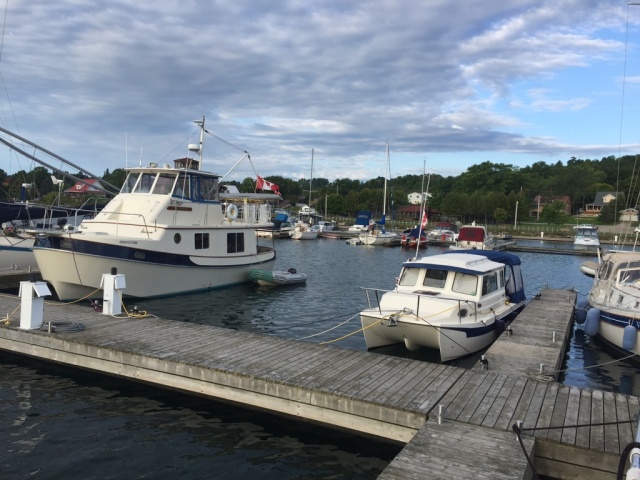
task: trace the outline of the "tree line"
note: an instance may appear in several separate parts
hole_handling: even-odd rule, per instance
[[[620,198],[637,199],[638,187],[634,179],[638,174],[637,156],[608,157],[597,160],[572,158],[565,162],[552,163],[538,162],[525,167],[487,161],[472,166],[458,176],[443,176],[431,173],[428,179],[429,208],[433,215],[458,219],[464,222],[498,223],[511,222],[516,219],[528,218],[536,196],[540,195],[548,201],[560,196],[568,196],[571,201],[571,213],[576,214],[594,199],[597,191],[616,191],[622,194]],[[321,213],[350,216],[361,210],[371,210],[376,217],[382,214],[383,202],[384,177],[380,176],[366,181],[342,178],[331,181],[325,178],[314,178],[309,193],[309,178],[293,179],[282,176],[269,176],[264,178],[279,186],[283,198],[292,204],[309,203]],[[55,198],[57,191],[50,178],[51,174],[43,167],[37,167],[31,171],[19,171],[9,178],[6,172],[0,169],[0,181],[3,200],[19,199],[22,183],[32,184],[32,199],[45,200]],[[387,181],[387,211],[391,212],[408,204],[408,193],[420,192],[427,183],[422,174],[395,177]],[[101,178],[114,185],[121,185],[125,176],[123,168],[112,171],[106,170]],[[256,178],[247,177],[241,182],[229,182],[245,192],[254,191]],[[547,210],[549,217],[557,208],[549,203]],[[72,181],[65,180],[64,188],[72,187]],[[82,173],[73,173],[77,178],[87,178]]]

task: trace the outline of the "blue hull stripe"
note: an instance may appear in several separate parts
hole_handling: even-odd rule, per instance
[[[616,315],[605,311],[601,311],[600,320],[608,324],[612,325],[616,327],[623,328],[629,325],[633,325],[636,329],[640,330],[640,320],[635,320],[629,317],[621,315]]]
[[[207,268],[214,268],[227,267],[220,265],[200,265],[195,263],[190,259],[190,255],[184,255],[167,252],[161,252],[141,249],[128,246],[114,245],[110,245],[87,241],[75,238],[61,237],[46,237],[43,239],[39,239],[35,249],[52,249],[102,257],[144,263],[171,266],[177,266]],[[238,259],[244,258],[239,255]]]
[[[496,328],[496,321],[491,324],[480,328],[471,328],[471,329],[462,327],[458,328],[442,328],[442,330],[447,331],[456,331],[465,333],[467,338],[470,338],[482,336],[495,330]],[[509,322],[514,319],[517,314],[521,311],[524,306],[522,306],[501,319],[506,322]]]

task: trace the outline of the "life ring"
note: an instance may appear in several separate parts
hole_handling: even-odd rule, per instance
[[[237,218],[238,214],[238,207],[234,204],[229,204],[226,209],[226,215],[230,220],[234,220]]]

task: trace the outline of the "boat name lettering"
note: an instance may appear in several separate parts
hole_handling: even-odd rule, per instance
[[[120,240],[119,243],[122,244],[135,244],[139,243],[137,241],[127,240]]]

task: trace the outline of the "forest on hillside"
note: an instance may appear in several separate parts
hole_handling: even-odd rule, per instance
[[[461,175],[444,177],[433,173],[426,178],[421,175],[408,175],[389,179],[387,183],[387,209],[390,213],[396,208],[408,204],[408,193],[425,191],[430,195],[428,207],[438,215],[469,221],[475,220],[483,223],[512,222],[518,208],[518,218],[527,217],[537,195],[550,202],[556,197],[567,196],[571,199],[572,213],[576,214],[595,198],[596,191],[619,191],[618,205],[636,207],[638,192],[638,156],[609,157],[598,160],[581,160],[574,157],[564,163],[560,160],[554,164],[539,162],[523,167],[487,161],[470,167]],[[359,210],[371,210],[376,217],[382,214],[384,178],[378,177],[365,181],[344,178],[331,181],[324,178],[314,178],[311,183],[311,204],[321,213],[352,216]],[[54,198],[58,193],[51,180],[51,173],[45,167],[37,167],[30,172],[20,171],[9,177],[6,172],[0,169],[1,196],[3,200],[20,199],[21,184],[28,183],[32,184],[31,197],[45,202]],[[309,203],[310,180],[304,178],[296,180],[280,176],[270,176],[265,179],[279,186],[283,198],[292,204]],[[113,185],[121,185],[126,174],[122,168],[112,172],[106,171],[102,178]],[[241,182],[229,182],[245,192],[255,191],[255,178],[246,178]],[[72,181],[65,180],[64,188],[72,187]],[[72,173],[79,178],[87,178],[82,173]]]

